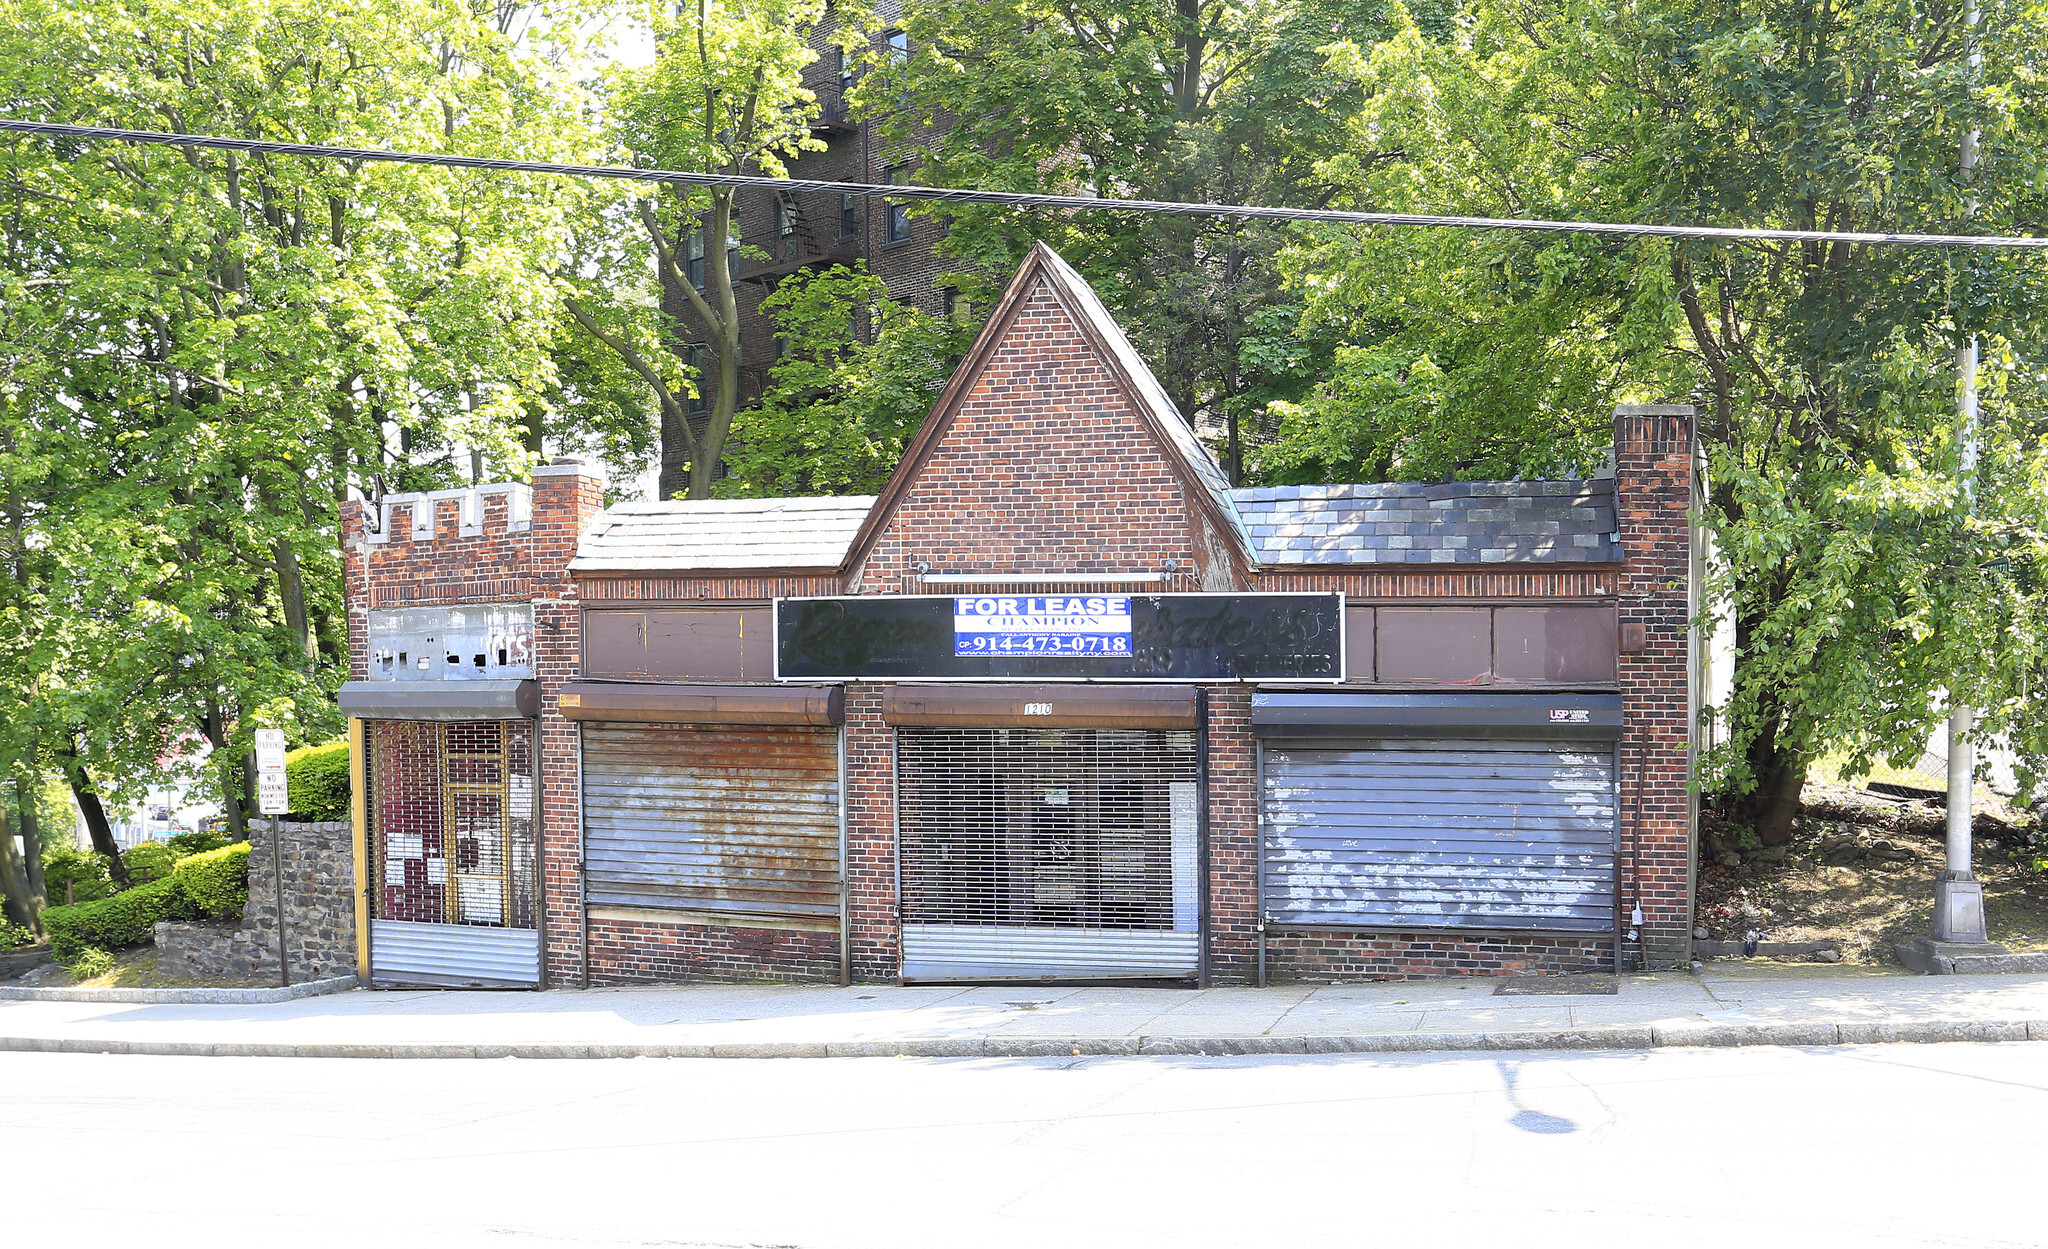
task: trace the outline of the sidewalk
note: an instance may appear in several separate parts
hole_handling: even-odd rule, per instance
[[[1942,1041],[2048,1040],[2048,975],[1956,978],[1918,976],[1880,969],[1721,964],[1703,971],[1622,976],[1615,996],[1493,995],[1499,980],[1483,979],[1206,990],[1025,985],[969,987],[697,986],[548,991],[535,993],[356,991],[283,1002],[232,1005],[0,1001],[0,1050],[311,1057],[467,1058],[961,1056],[1308,1053]]]

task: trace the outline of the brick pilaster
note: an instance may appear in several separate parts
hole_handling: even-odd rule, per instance
[[[1625,926],[1632,906],[1644,911],[1639,952],[1648,967],[1670,967],[1685,958],[1690,913],[1689,676],[1688,659],[1694,441],[1694,409],[1686,404],[1618,407],[1614,422],[1618,520],[1625,557],[1619,600],[1619,621],[1625,643],[1640,629],[1642,650],[1620,654],[1618,668],[1626,728],[1621,750],[1621,904]]]

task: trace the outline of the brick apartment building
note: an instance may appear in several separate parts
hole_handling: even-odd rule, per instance
[[[543,467],[531,482],[352,505],[346,519],[353,675],[342,700],[357,727],[363,974],[379,984],[571,985],[714,979],[839,981],[1061,979],[1250,983],[1676,965],[1689,954],[1694,823],[1687,785],[1694,708],[1695,448],[1689,407],[1619,409],[1612,476],[1593,480],[1232,489],[1083,280],[1042,245],[1027,260],[879,497],[602,504],[602,482],[574,462]]]
[[[946,227],[941,217],[912,217],[907,204],[872,195],[754,189],[738,193],[734,206],[735,229],[743,242],[766,253],[766,257],[732,256],[735,291],[741,314],[741,403],[761,394],[778,351],[774,321],[757,307],[782,278],[805,269],[862,263],[885,282],[891,298],[939,316],[968,312],[939,276],[962,267],[935,254]],[[853,119],[847,101],[856,80],[855,68],[830,41],[836,19],[828,14],[811,38],[819,57],[802,72],[803,84],[815,93],[819,108],[810,133],[827,145],[823,152],[805,152],[787,162],[791,178],[874,185],[915,182],[923,150],[939,132],[921,125],[909,139],[885,140],[874,116]],[[695,364],[704,364],[703,344],[710,342],[682,290],[664,274],[664,310],[689,328],[696,341],[677,344]],[[901,0],[885,0],[874,9],[882,27],[872,40],[878,53],[909,52],[905,36],[890,24],[901,17]],[[680,251],[694,276],[702,274],[702,239],[684,239]]]

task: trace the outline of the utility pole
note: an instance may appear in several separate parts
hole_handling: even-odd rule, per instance
[[[1988,937],[1981,884],[1972,871],[1972,794],[1974,774],[1973,709],[1953,693],[1947,727],[1948,743],[1945,870],[1937,878],[1932,937],[1936,943],[1987,943]],[[1955,354],[1958,379],[1957,433],[1959,506],[1966,518],[1973,510],[1979,435],[1977,380],[1979,345],[1975,329],[1958,326],[1965,331]],[[1977,0],[1972,0],[1965,15],[1967,63],[1972,84],[1981,61],[1976,34],[1982,15]],[[1959,168],[1966,188],[1973,182],[1979,156],[1980,132],[1973,128],[1962,137]],[[1978,204],[1974,193],[1966,190],[1965,217],[1973,216]]]

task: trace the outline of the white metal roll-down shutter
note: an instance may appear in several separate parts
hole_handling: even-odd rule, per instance
[[[475,722],[371,721],[367,729],[367,812],[374,879],[370,938],[373,984],[506,988],[536,987],[541,979],[533,733],[531,720]]]
[[[837,730],[815,728],[586,722],[582,727],[584,824],[588,898],[594,904],[732,915],[829,919],[838,917],[840,889],[840,812]]]
[[[1519,740],[1382,739],[1341,744],[1267,744],[1263,759],[1262,890],[1266,922],[1277,927],[1345,927],[1610,932],[1615,906],[1616,799],[1611,746]]]
[[[1199,972],[1196,755],[1194,733],[1082,729],[899,729],[898,821],[903,926],[902,975],[907,980],[1190,978]]]

